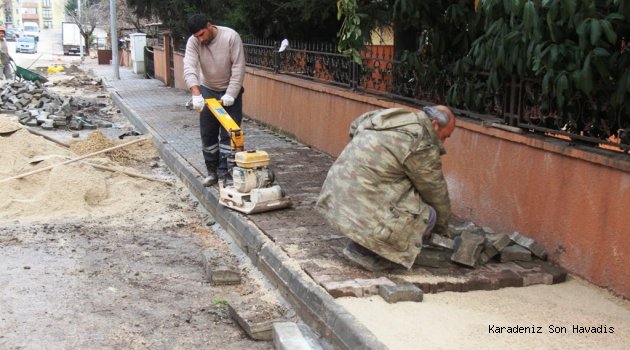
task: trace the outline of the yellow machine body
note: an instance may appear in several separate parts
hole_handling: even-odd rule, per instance
[[[218,100],[214,98],[209,99],[205,99],[205,103],[211,112],[217,119],[225,130],[227,130],[230,136],[232,149],[236,152],[244,151],[244,136],[240,127],[226,111]]]
[[[223,181],[219,181],[219,204],[247,214],[267,211],[289,207],[291,202],[279,185],[274,184],[275,178],[269,166],[269,156],[267,152],[258,150],[244,151],[244,135],[240,127],[227,112],[216,98],[205,99],[206,105],[222,126],[230,134],[232,153],[232,166],[230,170],[233,180],[232,184],[226,185]]]
[[[237,166],[244,168],[250,168],[267,167],[269,164],[269,156],[267,152],[258,150],[248,151],[239,152],[235,154],[235,161]]]

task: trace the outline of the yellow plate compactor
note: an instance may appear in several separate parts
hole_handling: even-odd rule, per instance
[[[269,157],[267,152],[258,150],[244,151],[244,134],[238,125],[226,111],[216,98],[205,99],[205,104],[220,123],[229,133],[231,141],[231,153],[228,159],[228,171],[231,171],[233,183],[219,180],[219,204],[247,214],[262,212],[289,207],[291,202],[279,185],[275,183],[275,175],[269,167]]]

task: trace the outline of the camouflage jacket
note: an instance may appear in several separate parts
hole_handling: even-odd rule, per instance
[[[356,119],[351,125],[350,132],[352,139],[329,170],[317,203],[317,208],[335,228],[354,241],[390,260],[410,268],[421,248],[422,235],[426,230],[430,214],[429,204],[436,210],[437,220],[433,233],[445,233],[451,212],[447,185],[442,172],[440,157],[445,151],[427,116],[422,111],[414,113],[398,108],[369,112]]]

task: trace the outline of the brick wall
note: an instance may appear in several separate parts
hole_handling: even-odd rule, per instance
[[[155,79],[159,80],[166,83],[166,78],[168,73],[168,69],[166,57],[164,49],[160,47],[154,47],[154,59]]]
[[[498,231],[518,231],[537,240],[548,250],[551,260],[560,264],[571,272],[626,298],[630,298],[630,231],[630,158],[626,155],[617,156],[569,146],[563,141],[556,141],[531,135],[514,134],[493,128],[484,128],[474,121],[458,120],[458,128],[446,144],[447,152],[443,162],[455,214],[482,226],[489,226]],[[348,141],[347,131],[352,119],[369,110],[403,105],[323,84],[315,83],[248,67],[245,80],[244,111],[248,116],[271,125],[316,148],[332,155],[338,155]],[[158,62],[163,62],[156,49],[156,77],[159,71]],[[176,65],[175,75],[181,77],[181,65]]]

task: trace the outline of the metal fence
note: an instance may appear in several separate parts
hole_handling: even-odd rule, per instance
[[[249,66],[376,95],[382,96],[419,106],[446,101],[449,87],[454,80],[451,74],[446,70],[428,80],[409,67],[404,62],[393,59],[393,48],[389,46],[372,46],[362,52],[362,66],[357,65],[351,58],[338,54],[335,45],[293,42],[282,52],[278,52],[280,42],[268,40],[245,39],[244,44],[247,62]],[[536,106],[541,96],[541,82],[532,80],[514,80],[505,83],[503,89],[487,99],[483,113],[458,108],[457,112],[478,120],[490,119],[495,120],[502,119],[508,124],[520,127],[527,131],[542,133],[548,136],[564,138],[574,143],[586,144],[595,146],[605,145],[624,152],[630,152],[630,125],[622,125],[622,120],[602,122],[600,117],[596,113],[589,117],[578,111],[561,115],[541,116],[539,110],[528,106]],[[473,73],[480,79],[486,79],[484,73]]]

